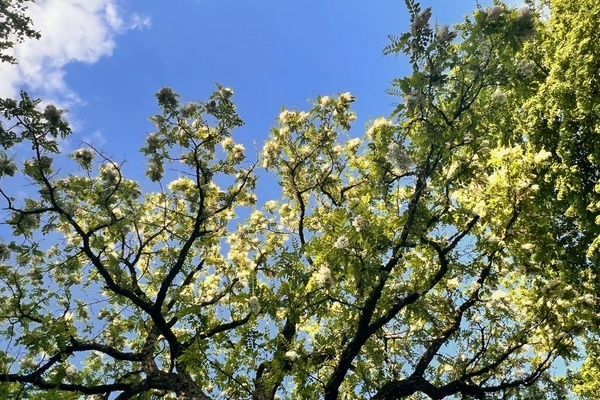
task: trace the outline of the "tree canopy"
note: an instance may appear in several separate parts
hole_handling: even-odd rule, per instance
[[[599,123],[600,5],[594,1],[549,0],[517,9],[501,4],[479,8],[454,27],[431,23],[432,10],[409,0],[410,31],[391,38],[383,53],[407,57],[413,74],[393,81],[389,92],[402,98],[390,116],[375,119],[357,137],[352,93],[318,96],[307,110],[283,108],[256,161],[234,139],[243,121],[235,109],[233,89],[219,85],[205,101],[187,102],[166,86],[156,94],[160,112],[151,118],[156,127],[139,151],[147,158],[146,179],[128,178],[122,161],[113,159],[104,150],[85,144],[71,154],[60,153],[60,141],[73,134],[61,110],[28,97],[0,100],[4,120],[0,126],[0,195],[4,201],[4,224],[12,233],[0,246],[0,397],[15,399],[257,399],[444,399],[562,399],[572,396],[593,399],[600,389],[598,274],[600,146]],[[262,198],[260,189],[276,180],[281,186],[280,198]]]
[[[31,0],[3,0],[0,4],[0,62],[17,63],[15,57],[6,51],[13,48],[15,44],[23,41],[28,38],[38,39],[41,34],[33,29],[31,18],[25,14],[27,8],[26,3],[33,1]]]

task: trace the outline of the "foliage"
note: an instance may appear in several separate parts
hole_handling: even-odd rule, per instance
[[[385,53],[409,55],[413,74],[393,82],[391,92],[403,97],[392,117],[373,120],[362,137],[351,137],[353,95],[319,96],[308,111],[283,109],[257,163],[245,159],[244,148],[233,140],[234,130],[243,124],[232,101],[233,90],[220,86],[207,100],[184,104],[169,87],[156,93],[161,112],[150,119],[157,125],[140,151],[147,157],[147,180],[127,178],[125,166],[88,145],[60,158],[58,142],[71,133],[59,110],[49,105],[43,112],[25,93],[20,101],[2,100],[0,110],[12,125],[0,132],[5,151],[0,155],[0,189],[13,239],[0,245],[0,382],[0,395],[5,398],[135,398],[226,399],[321,398],[327,399],[566,398],[570,384],[580,395],[592,398],[597,382],[597,274],[595,260],[595,178],[595,91],[571,83],[579,78],[594,83],[595,42],[582,40],[597,20],[593,13],[581,23],[584,6],[565,1],[550,2],[551,19],[543,20],[534,8],[512,9],[501,4],[477,10],[454,28],[430,25],[431,11],[410,0],[411,31],[393,38]],[[277,200],[258,199],[258,170],[263,168],[277,178],[283,195]],[[564,377],[555,377],[551,368],[558,357],[570,363],[586,345],[590,355],[583,368]],[[570,49],[582,62],[569,65],[562,60],[564,42],[557,32],[578,21]],[[10,191],[27,180],[25,198]],[[585,12],[599,8],[590,1]],[[583,147],[585,159],[573,150]]]
[[[534,63],[535,91],[523,101],[520,128],[536,148],[546,148],[549,153],[549,165],[537,178],[540,188],[538,207],[546,209],[551,234],[555,237],[558,245],[553,248],[546,246],[540,250],[552,257],[561,260],[565,267],[555,270],[563,280],[575,285],[589,285],[595,294],[600,293],[599,254],[600,236],[598,212],[600,203],[598,182],[600,178],[600,142],[598,138],[600,122],[598,67],[600,62],[600,35],[597,28],[600,15],[600,5],[592,1],[585,1],[574,4],[569,1],[555,0],[550,3],[552,10],[548,23],[540,26],[538,37],[527,45],[522,54]],[[571,372],[575,382],[575,391],[584,398],[595,399],[600,391],[600,361],[597,356],[597,337],[584,345],[588,357],[580,370]],[[587,325],[597,333],[600,318],[598,313]],[[595,311],[600,313],[600,303],[595,300]]]
[[[11,55],[5,52],[14,47],[15,43],[23,42],[27,38],[33,38],[38,39],[41,35],[32,28],[32,20],[25,13],[27,9],[26,3],[34,1],[32,0],[3,0],[0,4],[0,62],[16,63],[18,61]]]

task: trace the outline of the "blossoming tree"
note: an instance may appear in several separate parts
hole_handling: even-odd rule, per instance
[[[546,138],[530,125],[543,111],[539,88],[551,85],[553,28],[561,25],[565,14],[554,16],[553,7],[566,7],[567,1],[550,1],[551,19],[540,20],[533,8],[514,9],[501,5],[478,10],[455,28],[430,25],[431,11],[410,0],[411,31],[393,39],[386,53],[407,53],[414,70],[411,76],[394,81],[391,92],[404,97],[391,118],[374,119],[362,137],[351,137],[353,95],[319,96],[308,111],[283,109],[258,161],[246,161],[243,147],[235,142],[235,129],[243,124],[234,107],[232,90],[221,86],[204,102],[184,104],[169,87],[156,94],[162,112],[151,119],[157,125],[141,150],[148,160],[146,183],[128,179],[121,164],[88,145],[60,159],[57,141],[71,133],[59,110],[49,105],[43,111],[25,93],[19,101],[2,99],[0,108],[11,125],[1,130],[0,188],[13,238],[0,245],[0,395],[4,398],[226,399],[321,398],[328,399],[563,398],[571,380],[580,394],[591,396],[595,387],[579,384],[599,369],[593,356],[580,377],[555,378],[550,367],[560,357],[569,362],[595,332],[591,325],[596,320],[595,270],[578,255],[579,238],[593,236],[592,228],[572,235],[566,247],[552,187],[578,172],[568,169],[554,138]],[[280,199],[257,199],[258,169],[269,170],[283,188]],[[36,192],[24,199],[15,197],[14,184],[26,179]],[[17,144],[27,159],[18,167],[13,156]],[[597,62],[596,46],[580,50]],[[571,226],[584,218],[573,210]],[[581,10],[570,2],[572,16]],[[576,196],[566,183],[562,190]]]
[[[8,54],[8,50],[12,49],[16,43],[20,43],[28,39],[39,39],[40,34],[32,28],[32,20],[26,15],[27,3],[33,0],[5,0],[0,7],[0,19],[2,22],[0,25],[0,62],[16,63],[16,59],[12,54]]]

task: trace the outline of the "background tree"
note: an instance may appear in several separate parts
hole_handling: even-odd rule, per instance
[[[32,28],[32,21],[25,13],[27,9],[25,4],[33,0],[3,0],[0,4],[0,62],[16,63],[18,61],[11,55],[6,53],[9,49],[13,48],[15,44],[23,41],[28,38],[38,39],[41,35]]]
[[[101,151],[85,144],[66,158],[59,156],[58,141],[71,133],[59,110],[50,105],[42,112],[28,96],[0,102],[0,109],[12,125],[3,131],[0,189],[13,239],[1,245],[0,286],[0,395],[6,398],[179,398],[183,399],[364,398],[566,398],[568,382],[553,377],[550,369],[557,358],[574,359],[579,345],[594,337],[596,299],[592,264],[577,254],[591,233],[569,234],[588,213],[561,223],[558,181],[579,173],[552,143],[571,140],[577,130],[544,143],[544,130],[530,130],[536,108],[544,110],[540,92],[550,81],[560,41],[552,35],[567,16],[541,20],[533,8],[512,9],[500,4],[477,11],[454,28],[430,25],[431,11],[409,0],[410,32],[393,38],[385,52],[408,54],[414,73],[393,83],[392,92],[404,98],[391,119],[377,118],[362,138],[350,137],[353,95],[319,96],[308,111],[283,109],[257,162],[245,160],[244,148],[233,140],[234,130],[242,124],[232,101],[233,90],[221,86],[205,101],[184,104],[169,87],[156,93],[161,112],[152,119],[156,126],[141,151],[148,157],[147,181],[137,182],[126,177],[123,165]],[[257,168],[265,168],[277,177],[283,193],[278,200],[259,199]],[[27,197],[13,193],[26,179]],[[592,362],[580,375],[594,374]],[[551,15],[562,2],[549,3]],[[563,8],[574,17],[580,8]],[[594,388],[577,386],[583,395]]]
[[[521,104],[517,131],[525,135],[537,149],[544,148],[550,153],[550,164],[536,177],[540,187],[538,199],[540,208],[546,209],[549,230],[537,235],[544,237],[550,235],[556,239],[558,245],[553,248],[540,244],[539,251],[560,262],[551,264],[551,274],[558,275],[572,285],[586,286],[596,295],[600,292],[599,255],[600,232],[598,228],[599,178],[600,141],[598,141],[600,88],[597,75],[600,54],[598,26],[599,5],[594,2],[581,2],[575,5],[568,1],[552,1],[548,23],[540,25],[537,37],[525,46],[521,55],[533,63],[531,93]],[[576,384],[575,391],[584,398],[596,398],[600,388],[600,368],[598,356],[598,333],[600,305],[594,299],[596,315],[587,325],[594,330],[594,337],[585,345],[588,357],[583,366],[573,377]]]

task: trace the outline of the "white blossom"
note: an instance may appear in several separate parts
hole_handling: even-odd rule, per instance
[[[309,113],[307,112],[301,112],[297,114],[298,123],[301,124],[307,121],[309,116]]]
[[[367,249],[363,249],[359,251],[360,250],[355,249],[351,249],[351,253],[363,259],[366,258],[366,257],[368,253]]]
[[[506,102],[507,98],[506,94],[501,91],[502,90],[496,89],[497,90],[493,92],[491,97],[494,102],[498,104],[502,104]]]
[[[319,105],[322,107],[325,107],[333,103],[333,99],[331,97],[327,96],[322,96],[319,101]]]
[[[405,172],[408,168],[410,164],[410,159],[404,152],[400,146],[396,143],[391,143],[388,148],[387,153],[385,157],[386,161],[394,168],[395,172],[400,173]]]
[[[526,77],[527,78],[531,77],[536,66],[534,62],[529,60],[522,60],[517,67],[517,69],[518,73]]]
[[[245,149],[243,145],[239,144],[235,144],[232,148],[229,149],[230,153],[229,152],[229,156],[234,162],[238,162],[242,161],[244,157],[244,153]]]
[[[40,365],[37,361],[30,357],[25,357],[20,360],[19,364],[21,369],[25,369],[36,368]]]
[[[410,92],[412,93],[406,94],[403,98],[403,102],[407,110],[411,110],[417,108],[419,108],[425,105],[426,98],[423,94],[415,92]]]
[[[184,192],[187,191],[196,189],[196,185],[194,181],[187,177],[181,177],[171,182],[167,185],[167,187],[171,192],[180,191]]]
[[[298,353],[292,350],[290,350],[285,353],[285,357],[290,360],[293,361],[297,360],[299,357]]]
[[[354,101],[355,101],[355,96],[353,96],[350,92],[347,92],[343,93],[339,96],[341,101],[345,103],[350,103]]]
[[[388,119],[381,117],[379,117],[373,122],[372,126],[368,129],[366,133],[367,137],[371,138],[372,140],[374,132],[377,130],[383,127],[394,127],[394,124]]]
[[[266,202],[265,201],[264,208],[270,213],[272,213],[276,210],[277,206],[277,202],[274,200],[270,200]]]
[[[460,163],[455,161],[448,167],[447,168],[446,178],[449,179],[453,178],[455,173],[458,169],[460,165]]]
[[[360,146],[360,139],[358,138],[354,138],[350,140],[349,140],[346,145],[351,152],[355,152],[357,151],[359,146]]]
[[[534,13],[532,9],[528,7],[523,7],[518,10],[516,21],[520,28],[521,40],[525,40],[531,37],[536,31],[535,27],[534,18],[535,18]]]
[[[256,314],[260,313],[261,309],[261,306],[259,300],[256,296],[253,296],[248,299],[248,306],[251,312],[255,314]]]
[[[263,157],[262,166],[267,169],[270,168],[277,159],[277,157],[279,154],[279,149],[277,143],[272,140],[266,143],[263,148],[262,153]]]
[[[314,277],[314,281],[316,285],[320,288],[322,288],[331,284],[332,280],[331,270],[327,264],[323,264],[315,274]]]
[[[432,14],[431,8],[426,8],[423,12],[415,16],[410,28],[413,35],[415,35],[426,27],[427,27]]]
[[[436,39],[439,43],[443,45],[451,41],[456,37],[456,33],[451,31],[450,30],[448,25],[443,25],[437,30],[435,35]]]
[[[231,150],[235,145],[235,144],[234,140],[230,137],[225,137],[221,142],[221,146],[222,146],[224,150]]]
[[[534,162],[536,163],[540,163],[544,161],[549,158],[552,154],[544,149],[541,149],[534,157]]]
[[[504,7],[500,6],[496,6],[492,7],[488,7],[485,11],[487,16],[487,20],[491,21],[495,21],[496,20],[502,15],[504,11]]]
[[[348,238],[344,235],[343,235],[339,237],[333,245],[334,248],[339,249],[343,249],[349,246],[349,242]]]
[[[73,154],[74,159],[82,166],[84,167],[88,167],[91,163],[93,159],[94,155],[93,151],[91,149],[87,148],[81,148],[76,150]]]
[[[72,379],[76,377],[78,372],[76,368],[73,365],[69,364],[65,369],[65,374],[68,379]]]
[[[480,290],[481,288],[481,284],[477,281],[473,281],[470,285],[469,290],[474,292]]]
[[[452,290],[458,288],[460,284],[460,283],[457,277],[450,279],[447,282],[447,287]]]
[[[583,296],[582,297],[583,302],[587,304],[587,305],[594,306],[596,303],[596,299],[594,295],[588,293]]]
[[[527,250],[528,251],[533,249],[534,245],[531,243],[524,243],[526,244],[522,244],[521,247],[523,250]]]
[[[113,184],[117,183],[120,177],[120,172],[114,163],[110,163],[105,164],[100,167],[100,176],[108,183]]]
[[[82,279],[82,275],[79,273],[72,273],[74,274],[70,274],[68,278],[71,283],[76,284],[80,284]]]
[[[227,100],[233,96],[234,92],[231,88],[225,87],[219,89],[219,95],[223,98]]]
[[[291,122],[291,120],[297,116],[297,112],[287,110],[283,110],[280,114],[279,116],[279,120],[280,124],[287,124]]]
[[[368,228],[370,224],[368,220],[364,217],[361,215],[357,215],[352,222],[352,225],[356,230],[358,232]]]

